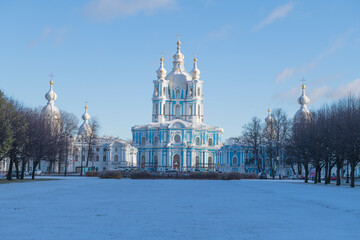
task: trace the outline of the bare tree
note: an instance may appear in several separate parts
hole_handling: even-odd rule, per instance
[[[93,163],[93,146],[97,137],[97,134],[100,127],[98,120],[96,118],[92,118],[90,121],[90,131],[89,136],[88,134],[86,141],[87,139],[87,151],[88,149],[87,156],[86,167],[88,167],[88,163],[90,158],[91,158]]]
[[[243,127],[243,138],[245,143],[252,147],[253,153],[254,154],[253,159],[256,162],[257,166],[258,172],[262,172],[264,171],[262,161],[260,158],[259,153],[262,142],[262,128],[261,121],[258,117],[253,117],[251,121]]]

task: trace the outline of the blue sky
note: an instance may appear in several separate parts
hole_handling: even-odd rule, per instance
[[[223,127],[225,131],[224,138],[240,135],[244,124],[254,116],[266,118],[268,106],[284,108],[291,117],[299,107],[296,101],[301,92],[301,77],[307,79],[307,93],[311,100],[309,109],[315,109],[325,103],[347,95],[350,90],[356,95],[360,95],[360,1],[355,0],[341,1],[232,1],[200,0],[196,1],[156,0],[25,1],[0,1],[0,88],[8,95],[31,107],[46,105],[44,94],[49,90],[49,73],[54,72],[54,89],[58,96],[56,104],[59,108],[76,114],[80,118],[83,112],[84,102],[88,101],[89,113],[100,121],[102,134],[128,139],[131,135],[131,126],[150,122],[153,85],[159,63],[160,53],[164,51],[165,67],[169,72],[172,67],[172,56],[176,50],[177,32],[181,33],[182,51],[185,56],[185,65],[189,73],[192,67],[193,53],[197,52],[198,64],[204,84],[204,121],[208,124]]]

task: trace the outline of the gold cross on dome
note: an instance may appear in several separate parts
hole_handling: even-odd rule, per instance
[[[50,83],[52,86],[53,82],[53,77],[56,75],[53,75],[52,71],[51,74],[48,76],[51,78]]]
[[[85,103],[85,109],[89,108],[88,107],[87,104],[88,106],[88,101],[83,102]]]

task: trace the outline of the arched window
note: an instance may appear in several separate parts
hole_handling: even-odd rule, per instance
[[[191,86],[190,91],[190,96],[193,96],[193,88]]]
[[[200,138],[198,137],[196,137],[195,142],[195,143],[198,147],[200,144]]]
[[[158,104],[155,104],[155,115],[158,115]]]
[[[159,138],[156,136],[154,138],[154,145],[157,145],[158,143]]]
[[[155,95],[158,96],[159,94],[159,87],[156,87]]]
[[[140,163],[141,168],[144,168],[145,166],[145,156],[143,156],[145,155],[141,156],[141,165]]]
[[[178,99],[182,98],[180,96],[180,90],[178,88],[176,91],[176,98]]]
[[[200,96],[200,88],[197,88],[197,95]]]
[[[118,155],[115,155],[114,158],[114,162],[118,162],[119,158],[118,160]]]
[[[178,103],[175,108],[175,116],[176,118],[180,118],[180,106]]]
[[[95,159],[97,160],[95,161],[99,161],[99,155],[96,155]]]
[[[103,162],[106,162],[106,155],[104,155],[103,158]]]
[[[199,169],[200,165],[200,157],[198,156],[196,156],[195,168],[198,169]]]
[[[213,161],[212,157],[208,157],[208,168],[211,169],[213,168]]]
[[[157,171],[158,161],[157,155],[155,155],[154,158],[154,170]]]
[[[163,95],[166,95],[166,89],[167,88],[163,87]]]
[[[190,105],[190,115],[193,115],[193,105]]]
[[[213,146],[213,139],[211,138],[209,138],[208,142],[208,146]]]
[[[146,139],[147,138],[143,137],[141,139],[141,145],[145,145],[146,143]]]
[[[238,160],[237,157],[233,157],[232,164],[233,165],[237,165],[238,164]]]
[[[198,114],[200,117],[201,114],[200,105],[198,105]]]
[[[163,111],[162,115],[165,115],[165,112],[166,106],[167,105],[163,104]]]

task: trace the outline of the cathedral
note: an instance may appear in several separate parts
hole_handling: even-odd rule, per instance
[[[79,172],[85,168],[95,169],[100,171],[107,170],[113,170],[131,168],[136,167],[136,161],[137,149],[131,146],[130,143],[118,138],[96,136],[92,134],[92,128],[89,122],[91,118],[86,105],[85,107],[85,111],[82,117],[83,122],[80,126],[76,135],[72,135],[68,136],[70,140],[70,145],[68,149],[67,157],[66,161],[50,165],[48,161],[41,161],[39,168],[42,172],[65,172],[65,168],[67,172]],[[55,103],[57,96],[53,89],[53,79],[51,78],[49,91],[45,95],[45,97],[48,102],[43,108],[40,115],[50,124],[52,133],[60,132],[61,120],[61,114]],[[32,164],[28,164],[28,171],[32,171]]]
[[[132,127],[133,140],[132,145],[138,149],[137,162],[140,169],[152,171],[166,171],[170,170],[183,171],[204,171],[208,170],[212,171],[216,169],[217,153],[222,145],[222,139],[223,129],[218,127],[214,127],[204,124],[203,91],[203,87],[204,81],[200,80],[200,71],[197,66],[197,57],[194,58],[193,68],[189,74],[185,69],[184,62],[184,56],[181,52],[181,42],[177,41],[177,50],[173,58],[173,68],[168,74],[164,66],[164,60],[161,56],[159,69],[156,71],[157,75],[157,79],[153,81],[154,87],[152,101],[152,122],[146,125],[136,125]]]

